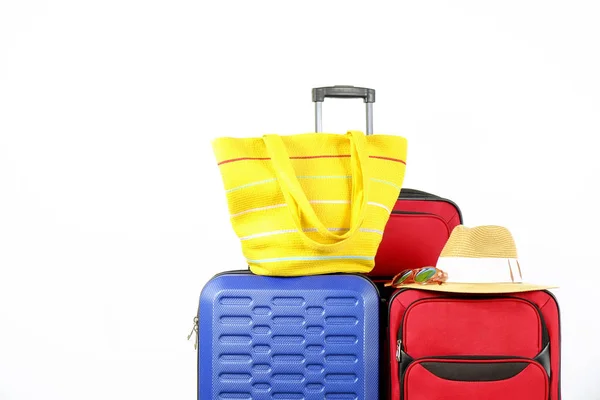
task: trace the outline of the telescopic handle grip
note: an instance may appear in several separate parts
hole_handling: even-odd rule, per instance
[[[322,104],[325,98],[362,98],[366,106],[366,134],[369,135],[373,134],[373,111],[372,107],[375,100],[375,90],[370,88],[366,88],[350,86],[333,86],[329,87],[312,88],[312,97],[315,104],[315,132],[322,132]]]
[[[338,85],[336,86],[315,88],[312,90],[313,102],[323,102],[325,98],[362,98],[365,103],[375,103],[375,90],[370,88],[366,88],[350,86]]]

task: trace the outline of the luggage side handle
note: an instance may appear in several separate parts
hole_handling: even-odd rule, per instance
[[[366,130],[366,134],[369,135],[373,134],[373,111],[372,106],[375,101],[375,89],[367,88],[339,85],[335,85],[337,86],[313,88],[312,91],[312,97],[315,104],[315,132],[322,132],[322,103],[327,97],[334,98],[362,98],[366,106],[366,117],[367,123]]]

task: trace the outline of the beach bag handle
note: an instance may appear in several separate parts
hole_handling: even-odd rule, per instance
[[[284,143],[280,135],[270,134],[262,137],[272,162],[273,168],[295,225],[302,237],[314,247],[321,248],[334,247],[353,237],[363,222],[367,203],[368,184],[369,180],[367,176],[367,163],[368,159],[366,139],[364,133],[357,131],[349,131],[346,136],[350,142],[351,179],[352,187],[350,202],[350,226],[348,231],[340,234],[332,232],[324,225],[315,212],[304,192],[297,178]],[[307,235],[302,224],[303,217],[319,234],[319,239],[313,239]]]

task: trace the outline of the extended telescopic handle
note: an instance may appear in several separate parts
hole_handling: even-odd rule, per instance
[[[349,86],[333,86],[331,87],[325,87],[315,88],[312,90],[313,102],[323,102],[325,98],[329,97],[332,98],[362,98],[365,103],[375,103],[375,91],[374,89]]]
[[[375,101],[375,89],[350,86],[333,86],[329,87],[312,88],[312,94],[313,102],[315,102],[315,132],[322,132],[322,103],[326,97],[335,98],[362,98],[366,106],[366,117],[367,121],[366,134],[370,136],[373,132],[373,114],[372,105]]]

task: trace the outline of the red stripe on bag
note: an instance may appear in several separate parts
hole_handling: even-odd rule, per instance
[[[397,162],[399,162],[406,165],[406,163],[404,160],[387,157],[379,156],[370,156],[368,157],[373,158],[385,160]]]
[[[349,155],[318,155],[316,156],[298,156],[290,157],[290,159],[306,159],[325,158],[346,158],[351,156]]]
[[[294,156],[289,159],[307,159],[328,158],[346,158],[351,156],[349,155],[317,155],[315,156]],[[270,160],[270,158],[264,158],[242,157],[244,158],[239,158],[226,160],[219,162],[218,165],[239,161],[256,160],[262,160],[260,161]],[[406,165],[404,160],[387,157],[379,156],[368,156],[371,158],[386,160],[390,161],[399,162]]]
[[[220,165],[232,162],[248,160],[270,160],[270,158],[261,158],[243,157],[245,158],[240,158],[225,160],[221,162],[218,163],[218,165]]]

